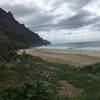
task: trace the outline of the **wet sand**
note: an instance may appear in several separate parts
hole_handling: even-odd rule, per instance
[[[76,50],[70,50],[58,49],[54,49],[40,48],[29,48],[31,49],[26,49],[26,52],[29,54],[36,56],[38,56],[45,60],[55,63],[66,64],[73,65],[77,67],[80,67],[86,65],[93,64],[99,62],[100,62],[100,51],[90,51]]]

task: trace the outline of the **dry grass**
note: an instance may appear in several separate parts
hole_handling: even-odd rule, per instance
[[[59,95],[64,96],[65,95],[66,97],[66,95],[70,97],[75,97],[79,95],[81,91],[81,90],[72,85],[65,80],[62,80],[58,83],[60,84],[59,91]]]

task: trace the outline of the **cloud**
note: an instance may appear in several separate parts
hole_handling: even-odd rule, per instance
[[[63,0],[26,0],[1,0],[0,3],[0,7],[1,7],[8,11],[11,11],[14,15],[17,20],[21,22],[19,23],[25,23],[25,25],[29,28],[34,31],[39,32],[39,34],[43,33],[42,36],[43,37],[52,37],[52,38],[51,41],[55,40],[54,36],[55,37],[54,33],[57,34],[57,33],[62,34],[62,36],[60,34],[59,37],[57,40],[57,41],[62,37],[62,41],[64,36],[65,37],[64,33],[65,34],[70,35],[72,34],[66,34],[69,33],[71,29],[71,33],[74,34],[75,30],[79,30],[81,33],[79,34],[84,34],[83,30],[87,30],[91,32],[92,31],[97,32],[95,31],[100,31],[100,11],[99,13],[100,7],[100,0]],[[86,33],[88,34],[90,33]],[[62,31],[63,30],[65,31]]]
[[[82,8],[87,5],[89,4],[87,3],[89,3],[93,0],[68,0],[69,6],[70,8],[74,10],[78,10]]]
[[[1,6],[2,4],[4,8],[11,11],[15,16],[15,17],[19,19],[18,20],[22,19],[23,16],[26,21],[28,17],[31,21],[27,20],[29,21],[28,24],[31,24],[27,26],[31,26],[33,22],[33,26],[34,28],[34,24],[38,24],[38,26],[43,24],[44,26],[44,21],[47,20],[48,20],[48,23],[46,24],[50,24],[50,20],[52,22],[51,24],[55,23],[59,23],[63,24],[60,21],[64,22],[65,20],[67,21],[67,18],[72,16],[75,12],[76,14],[78,9],[79,10],[83,7],[87,5],[91,0],[66,0],[68,1],[64,0],[39,0],[37,3],[37,0],[25,0],[25,2],[23,2],[19,0],[6,0],[6,2],[3,1],[5,0],[1,0]],[[33,21],[32,20],[29,16],[32,16],[33,17]],[[70,19],[72,18],[68,18],[72,21],[75,21]],[[70,26],[66,25],[68,26],[66,27],[72,27]],[[58,25],[61,26],[62,29],[62,25]],[[67,22],[68,24],[69,22],[69,21]],[[22,21],[24,21],[23,19]],[[70,23],[71,25],[71,22]],[[80,23],[79,24],[80,26]]]
[[[88,24],[88,21],[87,20],[90,15],[91,17],[91,13],[87,12],[88,11],[81,11],[83,10],[80,11],[71,17],[67,19],[63,20],[57,24],[59,25],[63,28],[71,29],[75,28],[73,29],[79,28],[83,26],[83,27]]]
[[[4,6],[4,8],[12,12],[15,16],[16,17],[22,17],[26,16],[26,17],[30,15],[35,11],[36,13],[36,8],[35,10],[31,8],[21,4],[15,4],[17,5],[12,5]]]
[[[37,13],[34,14],[36,15],[32,15],[28,23],[27,24],[29,28],[37,31],[38,29],[40,32],[41,28],[41,27],[38,26],[42,26],[46,24],[52,23],[54,17],[52,16],[44,15],[40,13],[35,14]]]
[[[51,15],[46,14],[42,13],[40,8],[33,7],[29,7],[19,3],[14,5],[7,4],[9,5],[5,5],[3,6],[4,8],[5,9],[12,12],[13,14],[16,18],[17,19],[22,23],[24,23],[31,29],[37,29],[38,24],[39,25],[42,25],[48,23],[53,20],[53,16]]]
[[[57,30],[60,29],[75,29],[83,27],[90,24],[89,20],[88,19],[91,15],[91,13],[87,11],[83,10],[82,10],[78,12],[74,15],[66,19],[61,20],[59,23],[55,24],[49,24],[41,25],[40,27],[43,29],[53,29],[54,26],[56,30],[57,28]]]
[[[89,23],[90,23],[88,27],[89,27],[90,30],[96,31],[100,31],[100,16],[99,16],[97,17],[96,17],[90,20]]]

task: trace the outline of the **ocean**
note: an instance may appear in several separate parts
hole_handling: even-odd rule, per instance
[[[40,48],[44,48],[55,49],[67,49],[80,50],[90,50],[94,51],[92,50],[100,51],[100,41],[92,41],[88,42],[79,42],[67,43],[53,44],[45,46],[41,46]]]

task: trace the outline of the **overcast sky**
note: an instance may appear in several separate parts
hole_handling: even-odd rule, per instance
[[[61,42],[65,42],[82,41],[96,41],[100,40],[100,0],[0,0],[0,7],[1,7],[8,11],[11,11],[16,19],[21,23],[23,23],[29,28],[39,34],[43,38],[55,43]]]

